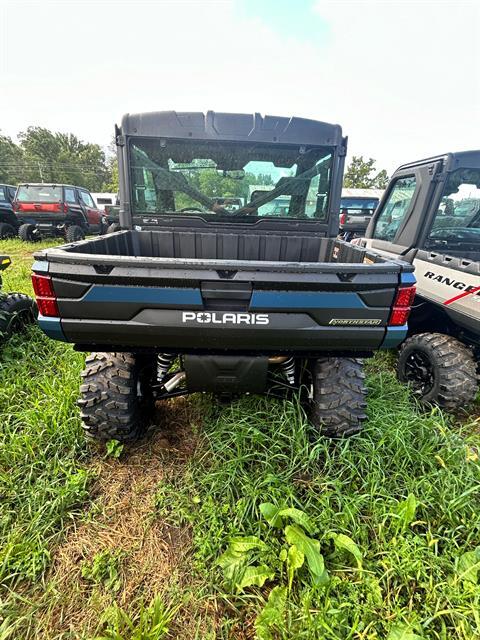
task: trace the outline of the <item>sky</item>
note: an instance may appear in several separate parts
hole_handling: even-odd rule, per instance
[[[392,172],[399,164],[443,152],[480,148],[480,1],[454,0],[381,1],[315,0],[80,0],[44,1],[0,0],[0,133],[12,136],[32,125],[75,134],[84,140],[106,145],[112,140],[114,123],[119,123],[123,114],[156,110],[250,112],[312,118],[341,125],[349,140],[349,154],[376,158],[378,167]]]

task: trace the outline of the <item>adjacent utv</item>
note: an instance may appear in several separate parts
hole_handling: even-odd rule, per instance
[[[43,184],[23,184],[19,185],[13,204],[13,208],[19,221],[18,234],[22,240],[32,242],[40,240],[42,236],[57,236],[64,237],[68,243],[84,239],[88,233],[103,233],[107,230],[108,220],[104,212],[99,210],[95,204],[90,193],[87,189],[71,185]]]
[[[340,215],[339,219],[340,235],[342,239],[348,241],[355,237],[360,237],[364,235],[374,212],[379,203],[380,199],[383,194],[383,190],[378,189],[343,188],[340,204]]]
[[[408,382],[419,399],[427,403],[435,403],[448,410],[465,409],[474,399],[478,390],[477,377],[480,336],[480,150],[467,152],[449,153],[401,166],[395,173],[366,233],[366,239],[359,244],[389,258],[399,258],[414,265],[417,282],[417,295],[410,319],[408,337],[401,347],[398,362],[398,373],[400,380]]]
[[[298,118],[216,113],[179,113],[171,111],[125,116],[116,133],[120,181],[120,231],[91,240],[37,252],[33,280],[40,312],[39,324],[50,337],[75,343],[77,349],[96,352],[87,358],[79,400],[84,428],[93,438],[126,440],[138,437],[156,400],[204,390],[228,398],[240,393],[264,393],[284,397],[300,391],[317,431],[335,437],[357,433],[365,418],[366,395],[362,360],[377,349],[397,346],[406,336],[408,315],[414,290],[413,266],[336,239],[346,145],[340,126]],[[236,198],[235,208],[224,204]]]
[[[15,198],[16,187],[12,186],[13,185],[0,184],[0,239],[14,238],[18,234],[19,222],[14,213],[13,206],[14,196]]]

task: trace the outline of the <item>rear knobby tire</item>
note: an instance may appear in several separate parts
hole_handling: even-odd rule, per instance
[[[146,428],[150,412],[154,408],[150,390],[150,382],[136,355],[129,353],[113,353],[94,353],[87,357],[85,368],[82,374],[83,382],[80,387],[80,396],[78,403],[81,409],[82,425],[88,437],[103,441],[115,439],[121,442],[130,442],[139,438]]]
[[[27,242],[36,242],[41,239],[40,235],[37,230],[35,225],[30,223],[24,223],[19,227],[18,234],[21,240]]]
[[[339,358],[331,357],[317,359],[313,366],[312,377],[313,394],[310,417],[313,425],[321,434],[331,438],[338,438],[347,437],[360,432],[366,417],[365,411],[367,390],[365,384],[365,377],[362,360],[353,358]]]
[[[4,341],[10,337],[14,332],[21,331],[25,326],[34,322],[37,313],[37,309],[35,301],[27,295],[20,293],[11,293],[0,298],[0,341]]]
[[[83,240],[85,239],[85,233],[83,229],[78,225],[71,225],[66,228],[65,235],[67,242],[71,243]]]
[[[4,222],[0,223],[0,239],[8,239],[13,238],[17,236],[17,232],[16,228],[12,225],[8,223]]]
[[[470,349],[453,337],[439,333],[421,333],[408,338],[401,346],[398,360],[397,371],[399,380],[410,385],[414,394],[424,404],[435,404],[448,411],[455,412],[467,407],[474,401],[478,388],[476,363]]]

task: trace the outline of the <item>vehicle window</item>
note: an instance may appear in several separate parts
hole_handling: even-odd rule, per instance
[[[450,174],[446,182],[442,198],[434,219],[424,248],[440,251],[474,252],[480,250],[480,169],[460,169]]]
[[[15,196],[16,190],[16,188],[14,187],[7,187],[7,191],[8,191],[7,195],[13,200]]]
[[[6,188],[0,186],[0,201],[5,202],[7,201],[6,190]]]
[[[281,217],[325,219],[327,214],[331,179],[332,149],[323,147],[308,149],[290,146],[259,144],[236,144],[218,146],[197,141],[164,141],[148,139],[135,139],[130,142],[133,211],[137,214],[168,214],[179,212],[220,216],[234,221],[237,213],[250,221],[262,217]]]
[[[378,198],[374,198],[370,199],[366,198],[358,198],[342,197],[340,207],[341,212],[345,212],[352,216],[361,215],[361,216],[373,214],[378,204],[379,200]]]
[[[65,191],[65,201],[69,203],[76,203],[75,190],[70,188],[65,188],[64,193]]]
[[[403,219],[408,210],[416,189],[416,180],[414,176],[397,179],[379,216],[376,222],[376,226],[372,238],[388,241],[393,241]]]
[[[16,199],[20,202],[51,203],[62,202],[62,187],[50,185],[23,185],[19,187]]]
[[[113,204],[112,199],[112,198],[101,197],[97,197],[97,204],[102,205],[110,204],[111,205]]]
[[[95,206],[92,198],[88,192],[83,191],[79,191],[80,197],[83,203],[88,207],[94,208]]]

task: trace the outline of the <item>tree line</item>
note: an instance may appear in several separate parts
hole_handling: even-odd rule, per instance
[[[9,137],[0,134],[0,183],[15,185],[22,182],[45,182],[73,184],[85,187],[94,192],[116,190],[114,166],[116,162],[114,156],[108,156],[99,144],[84,142],[72,133],[53,132],[45,128],[32,126],[18,134],[18,144]]]
[[[18,134],[18,144],[9,137],[0,133],[0,183],[15,185],[22,182],[47,182],[73,184],[85,187],[94,192],[107,191],[118,192],[118,173],[115,154],[113,147],[107,155],[100,145],[83,141],[71,133],[54,132],[42,127],[31,126]],[[347,168],[344,178],[344,186],[354,188],[386,188],[389,178],[385,170],[377,170],[375,160],[371,158],[366,160],[363,156],[353,156]],[[228,181],[229,194],[223,193],[218,195],[247,196],[247,185],[252,183],[252,175],[240,182]],[[202,179],[208,181],[216,180],[216,172],[207,172]],[[255,183],[264,184],[258,176]]]

